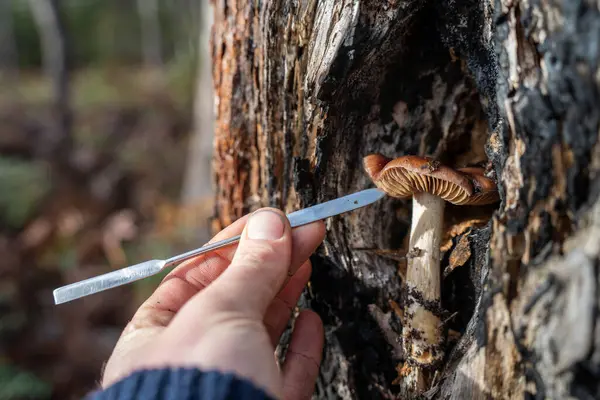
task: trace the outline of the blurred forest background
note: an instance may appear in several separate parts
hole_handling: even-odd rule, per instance
[[[212,134],[212,101],[208,47],[209,14],[202,0],[0,0],[0,399],[78,399],[96,387],[103,366],[128,318],[160,281],[161,276],[58,306],[53,305],[53,288],[151,258],[162,258],[202,244],[208,239],[212,202],[210,165]]]

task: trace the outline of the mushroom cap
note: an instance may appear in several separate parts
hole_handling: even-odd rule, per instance
[[[467,176],[448,167],[441,165],[436,161],[430,158],[415,156],[403,156],[384,163],[385,157],[374,153],[364,158],[363,162],[367,172],[378,187],[392,197],[403,198],[410,198],[413,194],[426,192],[439,197],[451,203],[459,205],[467,203],[473,192],[473,185]]]
[[[373,180],[377,179],[380,172],[392,159],[386,157],[380,154],[372,154],[364,157],[363,161],[364,167],[367,173]]]
[[[485,169],[478,167],[459,168],[457,171],[465,175],[470,179],[474,189],[473,194],[464,205],[485,205],[494,203],[500,200],[497,184],[491,179],[485,176]]]

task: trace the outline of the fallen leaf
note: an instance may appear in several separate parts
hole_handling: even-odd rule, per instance
[[[124,267],[127,263],[127,257],[122,245],[123,241],[128,241],[134,239],[138,233],[138,228],[135,222],[135,213],[131,210],[122,210],[109,217],[104,228],[102,242],[103,248],[106,256],[112,267]]]
[[[440,251],[445,252],[449,250],[452,246],[453,242],[453,238],[460,235],[464,233],[468,230],[472,228],[478,228],[484,226],[489,220],[489,218],[478,218],[460,222],[453,225],[446,231],[442,240],[443,244],[440,248]]]
[[[454,47],[450,47],[449,51],[452,63],[453,62],[455,62],[459,60],[459,57],[457,57],[455,51]]]
[[[43,218],[39,218],[27,226],[20,236],[21,241],[24,249],[31,249],[40,245],[51,235],[52,231],[52,225],[48,219]]]
[[[85,218],[83,214],[80,210],[73,208],[69,208],[60,214],[57,219],[57,230],[59,235],[65,237],[71,237],[75,235],[82,230],[85,223]]]
[[[454,269],[463,265],[467,262],[471,255],[470,244],[468,238],[468,234],[464,234],[460,239],[458,243],[450,255],[449,262],[449,266],[445,269],[444,274],[444,278],[448,276]]]
[[[404,315],[403,311],[399,305],[393,300],[389,299],[389,304],[391,308],[398,317],[402,320]]]
[[[398,385],[402,382],[403,378],[409,375],[411,371],[411,366],[407,363],[400,363],[396,366],[396,370],[398,375],[392,382],[393,385]]]

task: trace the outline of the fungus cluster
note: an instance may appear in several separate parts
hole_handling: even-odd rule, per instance
[[[403,340],[407,358],[413,364],[423,367],[433,366],[443,358],[443,328],[441,320],[442,312],[440,301],[441,292],[440,263],[440,244],[442,236],[445,201],[457,205],[476,205],[491,204],[500,200],[495,181],[485,176],[483,168],[472,168],[452,169],[432,159],[415,156],[403,156],[393,160],[378,154],[373,154],[364,158],[364,167],[376,186],[392,197],[401,198],[412,198],[412,217],[408,255],[408,267],[406,277],[406,300],[404,316]]]

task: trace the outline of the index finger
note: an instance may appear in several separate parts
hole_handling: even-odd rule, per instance
[[[227,269],[238,247],[236,243],[187,261],[173,269],[164,279],[152,295],[143,303],[134,316],[132,321],[136,327],[151,326],[166,326],[174,316],[192,297],[211,283]],[[294,273],[309,257],[323,240],[325,233],[325,225],[321,220],[294,229],[292,233],[293,240],[292,263],[290,275]],[[241,234],[249,217],[247,214],[213,237],[209,243],[229,238]]]
[[[166,326],[172,318],[187,301],[220,275],[228,267],[237,247],[237,243],[215,250],[184,262],[168,273],[153,293],[140,307],[134,316],[132,321],[139,327],[141,325]],[[247,222],[248,214],[224,229],[212,238],[209,243],[229,238],[241,234]]]

